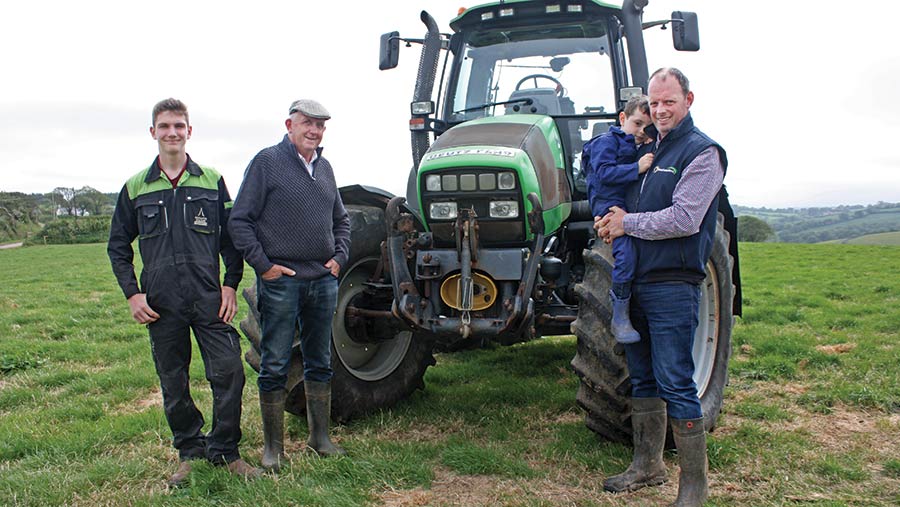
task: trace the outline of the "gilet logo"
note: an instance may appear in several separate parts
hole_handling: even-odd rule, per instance
[[[667,172],[676,175],[678,171],[675,167],[671,167],[671,166],[666,168],[658,167],[659,166],[655,167],[653,172]]]

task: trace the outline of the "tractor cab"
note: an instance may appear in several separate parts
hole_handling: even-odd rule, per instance
[[[641,16],[646,1],[627,0],[622,7],[593,0],[573,2],[520,1],[486,4],[464,10],[451,22],[452,36],[431,31],[423,40],[402,39],[396,31],[382,36],[380,69],[396,67],[400,40],[424,44],[410,124],[413,134],[414,172],[430,144],[429,132],[436,137],[455,126],[475,119],[522,114],[537,114],[551,117],[556,125],[571,197],[576,201],[586,199],[581,163],[581,152],[585,143],[615,123],[617,111],[633,96],[645,91],[648,74],[641,30],[650,26],[671,24],[675,49],[693,51],[699,48],[696,16],[692,13],[673,12],[670,20],[642,23]],[[438,67],[440,50],[448,50],[443,65],[437,103],[432,101],[432,90]],[[407,197],[412,208],[418,207],[416,174],[411,174]],[[427,26],[434,21],[423,11],[422,18]]]
[[[500,4],[469,9],[450,22],[454,32],[449,41],[451,60],[440,117],[448,127],[479,118],[523,114],[538,114],[552,117],[559,133],[567,177],[574,199],[583,199],[585,190],[580,181],[580,156],[584,143],[608,128],[615,120],[615,114],[620,105],[620,89],[626,88],[625,100],[641,90],[632,88],[628,93],[625,53],[615,9],[593,2],[567,6],[528,4]]]

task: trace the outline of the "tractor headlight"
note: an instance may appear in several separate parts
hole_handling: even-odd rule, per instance
[[[515,174],[512,172],[500,172],[498,178],[498,188],[501,190],[511,190],[515,188]]]
[[[515,201],[490,201],[489,217],[494,218],[514,218],[518,217],[518,203]]]
[[[421,102],[411,102],[411,115],[431,115],[434,111],[434,101],[423,101]]]
[[[427,175],[425,179],[426,185],[426,191],[441,191],[441,177],[438,175]]]
[[[441,220],[457,219],[457,202],[432,202],[430,206],[429,214],[432,219]]]

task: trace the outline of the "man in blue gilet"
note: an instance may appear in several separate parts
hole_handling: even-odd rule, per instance
[[[662,68],[651,76],[648,88],[651,116],[656,132],[655,141],[650,146],[654,153],[654,166],[633,186],[626,200],[630,214],[614,207],[597,225],[601,237],[608,241],[626,234],[633,237],[638,258],[633,288],[631,313],[634,327],[640,332],[641,340],[625,347],[632,386],[632,421],[635,453],[633,462],[625,472],[604,480],[604,488],[612,492],[629,491],[665,482],[666,471],[662,456],[665,441],[667,416],[671,421],[681,469],[676,506],[699,506],[708,497],[706,439],[701,405],[693,378],[694,368],[692,353],[694,334],[698,324],[700,289],[716,232],[718,200],[727,165],[725,150],[694,126],[689,110],[694,100],[687,78],[676,68]]]

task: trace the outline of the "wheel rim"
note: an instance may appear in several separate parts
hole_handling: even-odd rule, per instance
[[[718,326],[720,310],[718,292],[718,278],[712,260],[707,265],[707,275],[701,287],[699,310],[699,321],[694,337],[692,353],[695,369],[693,378],[697,387],[698,395],[701,399],[704,396],[714,372],[718,346]]]
[[[377,260],[369,258],[361,261],[352,266],[340,282],[336,314],[333,323],[333,342],[336,353],[343,366],[354,376],[364,381],[378,381],[392,374],[402,362],[410,346],[412,333],[407,331],[399,332],[391,339],[378,343],[362,343],[354,341],[346,329],[345,321],[346,315],[346,308],[351,301],[364,290],[364,283],[377,265]]]

